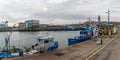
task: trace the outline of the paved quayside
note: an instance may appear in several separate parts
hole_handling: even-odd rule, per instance
[[[83,60],[95,51],[97,50],[106,44],[111,40],[115,38],[105,38],[108,36],[103,36],[103,44],[101,45],[97,45],[96,43],[96,39],[93,39],[80,43],[67,47],[63,49],[57,49],[57,50],[45,53],[42,53],[30,56],[21,57],[9,59],[10,60]]]
[[[90,59],[91,60],[120,60],[120,34],[116,39],[107,46],[102,50]]]

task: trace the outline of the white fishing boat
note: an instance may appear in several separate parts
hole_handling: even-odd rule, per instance
[[[41,34],[43,35],[38,35],[36,39],[37,39],[37,40],[36,44],[31,47],[31,48],[40,52],[43,52],[52,51],[58,48],[58,42],[56,41],[54,41],[54,37],[52,37],[47,34]]]

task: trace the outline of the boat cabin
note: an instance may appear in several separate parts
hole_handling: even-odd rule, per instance
[[[37,42],[41,44],[44,43],[45,44],[53,42],[54,38],[54,37],[45,36],[41,36],[41,35],[37,37]]]

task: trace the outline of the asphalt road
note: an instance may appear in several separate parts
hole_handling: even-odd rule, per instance
[[[118,37],[107,46],[102,50],[90,59],[91,60],[120,60],[120,34]]]

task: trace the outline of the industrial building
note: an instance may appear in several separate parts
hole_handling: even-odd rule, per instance
[[[6,25],[4,24],[0,24],[0,28],[6,28]]]
[[[25,30],[25,23],[19,23],[19,25],[18,29],[21,30]]]
[[[38,30],[39,28],[39,20],[28,20],[26,21],[25,22],[25,26],[26,30]]]
[[[27,20],[23,23],[19,23],[18,25],[19,25],[18,29],[21,30],[39,30],[39,20]]]
[[[1,23],[0,24],[0,30],[4,30],[7,26],[5,24]]]

